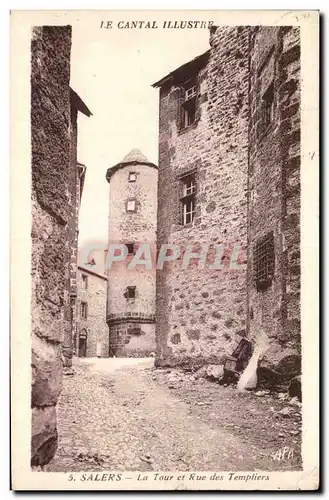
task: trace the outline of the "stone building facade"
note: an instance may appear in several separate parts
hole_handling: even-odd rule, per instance
[[[158,245],[175,244],[181,247],[180,256],[157,271],[157,365],[197,366],[207,363],[221,363],[224,356],[231,353],[243,336],[254,339],[262,329],[270,339],[269,359],[273,366],[293,352],[284,351],[286,347],[297,353],[300,347],[299,334],[299,212],[300,194],[299,171],[299,33],[294,27],[236,27],[212,27],[210,31],[210,50],[172,72],[153,86],[160,87],[158,209]],[[264,287],[255,281],[265,279],[271,281]],[[264,255],[263,241],[267,249]]]
[[[80,357],[109,357],[109,333],[106,321],[106,303],[107,279],[105,275],[97,272],[94,267],[78,266],[77,288],[78,292],[77,305],[78,316],[77,321],[74,348],[76,355]]]
[[[250,94],[249,187],[248,236],[249,241],[248,278],[248,322],[250,334],[255,336],[260,329],[265,331],[270,341],[270,346],[265,355],[264,364],[287,376],[300,369],[300,166],[300,35],[298,27],[260,27],[252,30],[250,41],[250,63],[251,71]]]
[[[76,137],[72,131],[72,92],[69,85],[70,79],[71,26],[41,26],[33,28],[31,46],[31,202],[32,223],[31,234],[32,246],[31,269],[31,350],[32,387],[31,396],[32,417],[31,466],[45,465],[54,456],[57,446],[56,405],[62,386],[63,358],[62,346],[70,330],[70,292],[71,238],[76,206]]]
[[[144,265],[133,266],[133,261],[140,255],[141,260],[146,257],[142,255],[142,245],[147,244],[152,254],[156,250],[157,199],[157,167],[153,164],[138,150],[134,149],[118,164],[107,171],[106,177],[109,183],[109,254],[107,260],[108,290],[107,295],[107,309],[106,318],[109,329],[109,356],[133,356],[138,357],[147,355],[155,350],[155,265],[149,269]],[[111,262],[111,245],[123,245],[127,254],[125,259]]]
[[[69,368],[72,364],[73,347],[73,340],[76,336],[77,312],[77,307],[76,303],[77,297],[77,272],[78,250],[79,218],[80,203],[86,174],[86,167],[77,161],[78,127],[78,114],[81,113],[90,118],[91,113],[83,101],[73,89],[70,89],[71,151],[71,159],[69,179],[69,235],[67,241],[67,247],[70,260],[68,283],[69,291],[69,304],[66,310],[67,326],[64,338],[63,351],[65,366]]]
[[[249,77],[248,28],[230,28],[212,33],[209,51],[174,71],[154,85],[160,89],[159,163],[158,244],[171,243],[182,246],[181,258],[164,266],[164,270],[157,270],[157,364],[201,365],[207,362],[219,362],[226,351],[231,351],[236,342],[245,334],[246,322],[246,277],[244,249],[247,241],[247,176],[248,154],[248,87]],[[200,269],[193,258],[187,270],[183,266],[184,251],[189,246],[193,252],[200,252],[204,244],[209,246],[209,263]],[[185,207],[190,201],[193,205],[193,220],[183,220]],[[233,247],[241,249],[237,258],[237,269],[230,269]],[[185,196],[190,182],[194,187],[191,199]],[[222,269],[209,268],[219,257]]]

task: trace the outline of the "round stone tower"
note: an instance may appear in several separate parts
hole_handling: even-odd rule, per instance
[[[107,323],[109,327],[109,356],[125,356],[144,357],[155,350],[155,302],[156,272],[155,267],[157,212],[157,179],[158,175],[157,166],[149,161],[138,149],[133,149],[121,162],[107,170],[106,178],[109,183],[109,246],[107,262],[108,285],[107,292]]]

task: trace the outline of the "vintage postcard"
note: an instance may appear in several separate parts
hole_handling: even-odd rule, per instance
[[[11,283],[12,486],[13,490],[314,490],[320,485],[319,464],[318,198],[319,164],[319,11],[126,11],[11,11]]]

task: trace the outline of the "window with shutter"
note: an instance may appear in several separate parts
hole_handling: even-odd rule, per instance
[[[274,275],[275,256],[274,249],[274,239],[273,232],[271,232],[259,240],[257,242],[254,249],[253,261],[254,271],[254,278],[256,286],[257,291],[263,291],[270,287],[272,283]]]

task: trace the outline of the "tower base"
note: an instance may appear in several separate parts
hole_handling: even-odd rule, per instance
[[[143,318],[125,318],[108,321],[109,331],[109,357],[147,357],[154,353],[156,348],[155,339],[155,324],[154,317]]]

